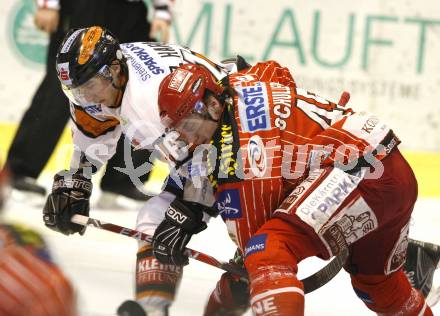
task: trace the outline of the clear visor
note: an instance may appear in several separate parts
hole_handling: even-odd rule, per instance
[[[69,99],[74,104],[82,106],[94,104],[100,104],[102,103],[111,96],[112,88],[112,76],[108,65],[104,65],[98,72],[95,76],[90,79],[83,84],[77,87],[69,87],[63,84],[62,85],[62,89],[65,94]]]

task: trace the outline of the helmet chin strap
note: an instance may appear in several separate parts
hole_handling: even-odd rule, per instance
[[[120,85],[119,85],[115,82],[115,78],[112,76],[111,83],[112,87],[119,91],[118,92],[117,98],[115,104],[117,104],[117,107],[119,107],[122,100],[123,95],[128,79],[127,81],[126,76],[122,71],[121,73],[121,77],[123,83]]]
[[[115,78],[112,78],[111,85],[116,89],[122,91],[125,89],[126,83],[125,79],[124,81],[125,81],[123,84],[119,85],[117,85],[117,84],[114,79]]]
[[[231,102],[231,100],[227,99],[223,94],[221,95],[217,95],[208,90],[207,90],[217,100],[222,107],[222,113],[223,113],[227,104],[227,102]],[[208,108],[207,110],[208,116],[207,118],[211,121],[218,123],[220,121],[222,114],[220,116],[218,119],[215,119],[209,109],[209,106],[207,106]]]
[[[121,81],[122,83],[123,84],[119,85],[115,82],[115,79],[113,75],[111,78],[111,83],[114,88],[118,90],[123,91],[124,90],[128,80],[128,70],[126,65],[123,60],[122,54],[118,49],[117,54],[117,59],[119,63],[118,63],[120,67],[120,71],[119,73],[121,77]]]
[[[127,85],[127,80],[123,80],[123,83],[120,85],[119,85],[115,82],[115,78],[112,77],[112,87],[116,89],[117,90],[122,91],[124,90],[126,85]],[[126,78],[121,78],[124,79]]]

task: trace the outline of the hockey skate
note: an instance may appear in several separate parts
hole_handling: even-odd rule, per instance
[[[118,183],[118,185],[105,185],[101,184],[101,189],[103,193],[118,195],[137,201],[145,201],[147,200],[151,197],[147,195],[138,190],[137,188],[130,183]]]
[[[11,177],[11,181],[10,181],[12,188],[13,188],[19,191],[30,193],[34,193],[43,196],[47,195],[46,194],[46,189],[43,187],[37,184],[36,179],[30,177],[22,176],[16,176],[16,175]]]
[[[433,285],[434,274],[436,269],[440,268],[440,246],[430,243],[410,239],[409,242],[407,252],[407,259],[404,266],[404,271],[413,287],[419,290],[424,295],[429,306],[434,306],[440,299],[440,286]]]
[[[118,308],[117,311],[117,315],[120,316],[147,316],[146,312],[145,311],[140,304],[135,301],[130,300],[126,300],[128,301],[124,301]]]
[[[116,210],[122,210],[131,209],[139,207],[141,202],[137,201],[115,193],[107,192],[102,191],[94,206],[99,209]]]
[[[146,195],[131,185],[123,184],[118,185],[120,186],[115,186],[101,185],[101,195],[97,202],[97,207],[103,209],[123,209],[127,208],[136,207],[141,203],[148,200],[151,196]]]
[[[118,307],[117,312],[117,316],[168,316],[168,310],[169,306],[167,305],[163,307],[159,308],[152,306],[148,307],[147,305],[148,312],[146,312],[142,305],[137,302],[133,300],[126,300]]]

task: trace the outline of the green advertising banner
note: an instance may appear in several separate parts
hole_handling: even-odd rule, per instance
[[[10,12],[8,24],[9,42],[10,46],[15,50],[17,57],[22,59],[24,63],[39,65],[44,65],[46,60],[46,50],[48,42],[48,36],[42,32],[38,31],[34,25],[35,0],[22,0],[15,3]]]

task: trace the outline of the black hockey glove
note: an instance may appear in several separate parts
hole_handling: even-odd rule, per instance
[[[165,214],[165,218],[156,229],[153,238],[153,255],[162,263],[180,266],[188,264],[188,258],[184,253],[185,248],[193,234],[197,234],[207,228],[206,223],[202,220],[204,211],[210,214],[212,208],[208,208],[198,203],[191,202],[175,199],[168,208]]]
[[[62,233],[68,235],[78,232],[82,235],[87,227],[70,222],[71,217],[76,214],[88,216],[90,207],[89,200],[92,190],[92,182],[82,174],[81,168],[79,171],[73,174],[67,174],[67,171],[62,171],[55,175],[52,190],[48,197],[43,210],[43,219],[46,226],[54,230]]]

